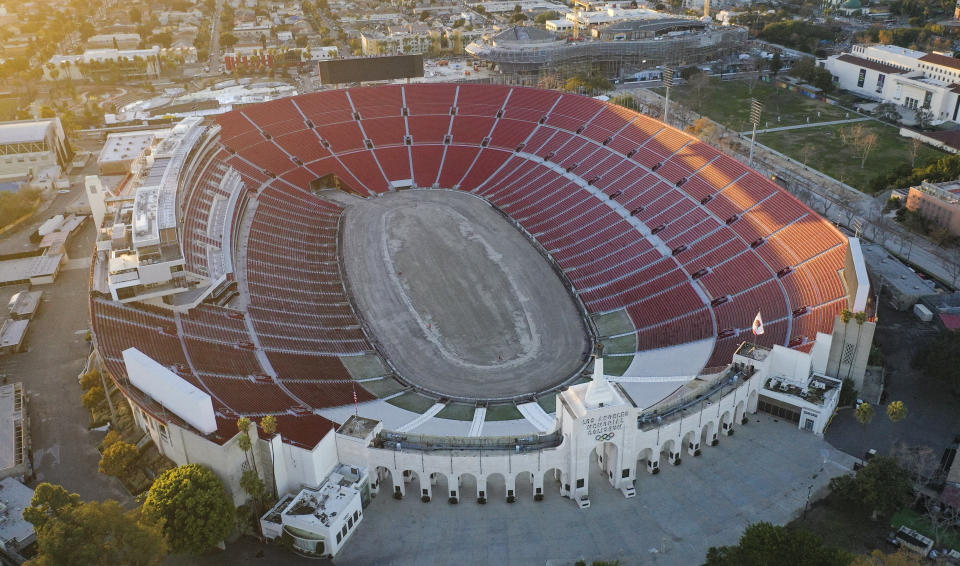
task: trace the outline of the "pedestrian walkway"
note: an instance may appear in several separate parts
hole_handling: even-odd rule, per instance
[[[851,119],[817,122],[810,123],[786,126],[762,129],[758,129],[756,133],[763,133],[783,131],[817,127],[821,127],[860,122],[874,120],[874,118],[868,117],[860,117]],[[754,132],[750,131],[741,132],[742,135],[750,135]]]

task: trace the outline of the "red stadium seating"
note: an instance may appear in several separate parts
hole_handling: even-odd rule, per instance
[[[208,276],[208,247],[223,245],[218,227],[222,221],[242,231],[244,253],[233,262],[243,299],[225,307],[202,305],[183,313],[116,303],[95,293],[90,300],[97,345],[111,374],[124,386],[123,349],[134,345],[210,394],[226,427],[240,414],[278,413],[287,421],[321,419],[307,409],[342,405],[374,398],[352,380],[341,359],[372,351],[345,289],[337,251],[342,208],[311,193],[311,181],[333,173],[344,188],[364,197],[392,190],[391,182],[410,179],[419,187],[456,188],[483,196],[534,237],[568,279],[591,314],[625,309],[634,326],[640,351],[720,336],[707,365],[723,364],[746,337],[758,309],[767,323],[759,342],[808,349],[817,332],[830,332],[834,317],[846,304],[847,288],[841,276],[847,253],[846,240],[832,226],[770,181],[712,147],[647,116],[589,98],[545,90],[493,85],[415,84],[328,91],[244,107],[218,117],[220,145],[184,185],[177,208],[188,272]],[[230,167],[241,174],[246,192],[239,211],[223,211],[223,201],[231,196],[219,185]],[[290,423],[296,441],[308,444],[322,434]]]

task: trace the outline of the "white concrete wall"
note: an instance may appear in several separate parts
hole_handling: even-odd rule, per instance
[[[607,472],[609,484],[618,489],[631,490],[639,468],[650,471],[647,461],[656,462],[656,470],[668,463],[681,463],[685,455],[696,456],[704,448],[739,426],[745,412],[756,412],[757,392],[762,385],[762,371],[758,374],[725,392],[719,402],[692,407],[681,416],[645,430],[638,429],[637,418],[642,411],[629,406],[615,406],[589,412],[591,418],[624,411],[623,425],[608,442],[585,433],[579,421],[560,411],[563,440],[560,447],[531,452],[501,451],[445,451],[430,452],[366,448],[366,455],[341,449],[341,460],[348,464],[369,466],[372,479],[378,477],[377,468],[388,470],[395,490],[398,486],[402,495],[446,499],[461,496],[461,480],[468,474],[476,480],[477,494],[462,494],[477,498],[482,490],[488,498],[487,480],[496,474],[503,475],[505,486],[505,496],[515,489],[519,480],[533,483],[522,491],[537,494],[537,488],[544,489],[544,479],[551,480],[550,470],[559,470],[562,495],[576,499],[588,496],[591,462],[602,456],[601,469]],[[416,478],[418,493],[408,493]],[[446,480],[443,493],[433,491]],[[577,480],[583,480],[579,488]]]
[[[277,493],[297,492],[303,487],[317,488],[338,463],[335,433],[332,430],[311,450],[282,442],[282,437],[278,434],[272,439],[274,463],[273,467],[276,480]]]

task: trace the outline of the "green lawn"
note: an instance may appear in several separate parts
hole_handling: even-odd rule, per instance
[[[522,419],[524,417],[514,405],[493,405],[488,407],[485,417],[485,421],[498,421]]]
[[[633,356],[606,356],[603,358],[604,362],[604,375],[620,376],[624,373],[631,363],[633,359]]]
[[[388,400],[387,402],[397,407],[421,414],[426,411],[437,402],[433,399],[419,394],[415,392],[408,392],[396,397]]]
[[[910,141],[899,136],[897,129],[874,121],[860,122],[866,131],[877,135],[877,142],[868,154],[865,164],[861,168],[861,158],[856,147],[842,140],[841,130],[857,124],[850,124],[816,127],[757,134],[758,142],[818,169],[828,175],[861,190],[866,191],[870,181],[875,177],[910,162]],[[923,145],[915,162],[918,167],[932,157],[944,157],[946,153]]]
[[[749,82],[741,80],[727,81],[712,78],[707,87],[698,90],[690,83],[676,87],[671,90],[671,101],[676,100],[688,108],[715,121],[739,131],[746,131],[750,129],[750,99],[756,98],[765,104],[761,117],[760,128],[806,124],[809,118],[810,122],[829,121],[845,119],[848,111],[842,108],[808,98],[797,93],[778,88],[768,83],[760,82],[756,83],[751,92]],[[653,89],[663,95],[663,89]],[[850,117],[857,117],[852,112]]]
[[[537,399],[538,404],[548,413],[552,413],[556,412],[556,406],[557,394],[549,394],[541,397]]]
[[[636,351],[636,337],[635,333],[615,338],[609,338],[601,341],[604,346],[604,354],[627,353],[632,353]]]
[[[370,392],[378,398],[384,398],[404,390],[405,386],[389,376],[385,378],[374,380],[366,381],[361,384],[363,388],[364,388]]]
[[[475,407],[476,406],[457,403],[449,403],[436,415],[438,418],[442,418],[463,421],[472,421],[474,415]]]
[[[948,530],[941,534],[940,541],[936,541],[935,531],[928,519],[910,509],[904,509],[894,514],[891,520],[891,526],[894,530],[904,525],[921,533],[935,540],[936,544],[936,548],[947,547],[954,549],[960,549],[960,535],[954,530]]]
[[[626,333],[635,330],[625,308],[611,313],[596,315],[593,316],[593,321],[599,336],[608,336]]]

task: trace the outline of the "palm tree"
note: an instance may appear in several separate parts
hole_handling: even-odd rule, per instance
[[[894,401],[889,404],[887,408],[887,415],[890,420],[895,423],[899,422],[907,417],[907,409],[905,405],[902,401]]]

